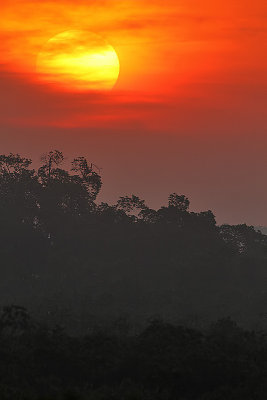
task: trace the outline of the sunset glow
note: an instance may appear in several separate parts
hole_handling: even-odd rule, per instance
[[[48,41],[38,56],[37,63],[37,73],[40,74],[40,79],[50,84],[57,84],[67,90],[76,90],[80,91],[97,90],[108,90],[112,88],[116,82],[119,74],[119,61],[115,50],[101,37],[90,32],[73,30],[61,33],[55,36]]]
[[[204,83],[246,83],[248,75],[252,77],[256,67],[263,65],[257,72],[257,77],[264,76],[265,54],[257,37],[264,27],[264,1],[259,1],[251,7],[251,3],[247,1],[229,2],[228,6],[218,1],[206,0],[200,3],[195,0],[177,2],[168,0],[166,4],[159,1],[138,2],[131,0],[115,0],[85,3],[81,1],[60,0],[56,2],[45,0],[38,2],[38,8],[33,0],[21,0],[5,1],[1,0],[1,9],[0,34],[2,39],[0,45],[1,56],[0,67],[13,72],[16,77],[27,76],[28,80],[39,82],[40,72],[45,81],[63,83],[65,78],[68,83],[75,81],[74,87],[82,88],[85,82],[94,75],[92,85],[95,86],[94,80],[103,82],[103,86],[113,86],[118,72],[117,54],[120,61],[120,78],[116,88],[126,96],[131,92],[129,100],[154,96],[156,100],[179,93],[178,99],[194,96],[208,98],[208,92],[199,87]],[[102,40],[101,51],[90,48],[94,33]],[[93,60],[94,72],[87,68],[88,61],[91,66]],[[62,43],[66,54],[62,55],[59,47]],[[243,74],[238,73],[241,67],[245,68]]]
[[[0,28],[0,121],[3,138],[4,151],[41,153],[52,148],[59,148],[67,153],[90,154],[103,169],[105,177],[104,191],[121,194],[121,185],[128,191],[136,191],[146,198],[157,199],[158,204],[163,204],[166,192],[180,191],[196,201],[198,206],[212,208],[222,221],[232,220],[234,214],[237,221],[242,221],[242,216],[252,214],[251,221],[260,221],[267,202],[267,190],[261,195],[267,177],[260,179],[267,158],[266,111],[267,75],[266,28],[267,0],[227,0],[223,2],[219,0],[139,0],[56,0],[0,0],[1,11]],[[262,205],[251,210],[254,197],[262,198]],[[216,209],[232,209],[236,210],[221,214]],[[162,182],[159,198],[159,178]],[[128,189],[125,182],[132,182]]]

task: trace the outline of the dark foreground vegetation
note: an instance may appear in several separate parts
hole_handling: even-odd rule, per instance
[[[63,155],[57,150],[43,156],[41,166],[33,170],[30,160],[14,154],[0,156],[0,305],[21,304],[3,308],[0,318],[0,400],[60,400],[64,399],[105,400],[256,400],[267,399],[267,342],[264,332],[267,318],[267,236],[246,225],[217,225],[212,211],[194,212],[189,210],[189,201],[184,195],[170,194],[167,205],[157,210],[152,209],[136,196],[121,197],[114,206],[96,201],[102,183],[97,168],[82,157],[76,158],[68,169],[62,169]],[[152,315],[158,315],[151,323],[146,322]],[[231,320],[236,320],[241,328]]]
[[[267,236],[246,225],[217,225],[212,211],[196,212],[189,211],[189,201],[184,195],[170,194],[167,205],[157,210],[152,209],[136,196],[121,197],[114,206],[96,201],[102,183],[97,168],[82,157],[77,158],[65,170],[63,155],[57,150],[43,156],[40,168],[32,169],[31,160],[13,154],[0,156],[0,305],[19,304],[25,307],[38,318],[65,326],[69,332],[85,333],[90,325],[125,316],[134,324],[142,324],[154,314],[169,320],[193,326],[204,326],[212,321],[229,316],[242,325],[255,329],[266,327],[267,315]]]
[[[129,335],[125,329],[93,329],[84,336],[72,337],[59,328],[49,328],[32,320],[24,308],[14,306],[3,308],[0,320],[0,396],[1,400],[146,400],[265,400],[267,393],[267,340],[265,335],[241,329],[229,319],[221,320],[202,331],[164,322],[160,320],[152,320],[139,334]]]

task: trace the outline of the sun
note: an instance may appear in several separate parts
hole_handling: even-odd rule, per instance
[[[120,70],[120,65],[118,56],[114,48],[102,37],[92,32],[77,30],[70,30],[60,33],[49,39],[42,49],[37,58],[36,69],[39,80],[60,89],[72,91],[104,91],[111,90],[117,81]]]

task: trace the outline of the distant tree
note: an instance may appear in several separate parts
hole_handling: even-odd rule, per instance
[[[240,254],[245,253],[251,253],[253,252],[259,254],[263,251],[265,254],[267,250],[267,237],[259,231],[256,231],[253,226],[247,226],[246,224],[234,225],[225,224],[218,227],[220,234],[221,238],[229,245],[230,245],[240,253]]]
[[[0,172],[2,177],[6,175],[10,177],[12,176],[19,175],[28,169],[29,165],[33,162],[30,159],[24,158],[17,154],[10,153],[9,155],[0,155]]]
[[[173,193],[169,195],[168,202],[169,207],[174,207],[180,211],[184,211],[184,212],[188,210],[190,203],[188,198],[184,195],[179,195],[175,193]]]
[[[15,223],[24,223],[33,224],[36,218],[36,214],[38,213],[38,198],[40,190],[39,184],[34,170],[28,169],[32,162],[30,159],[24,158],[17,154],[10,153],[8,156],[4,155],[0,155],[0,218],[8,223],[8,221]]]
[[[133,195],[130,197],[131,196],[126,196],[120,197],[116,205],[117,210],[121,210],[124,212],[129,216],[131,216],[135,221],[138,217],[142,216],[142,214],[145,210],[149,210],[145,203],[145,201],[140,199],[138,196]]]
[[[79,157],[75,159],[74,159],[72,163],[72,168],[71,170],[79,174],[74,176],[74,178],[80,182],[86,187],[91,200],[95,200],[101,188],[102,184],[101,178],[100,175],[93,170],[93,164],[89,165],[87,160],[83,157]]]
[[[42,155],[41,160],[43,164],[39,169],[38,173],[41,179],[42,179],[42,183],[44,183],[48,184],[55,173],[56,171],[56,167],[62,163],[64,159],[63,153],[58,150],[54,150]]]
[[[216,227],[215,226],[216,224],[216,220],[214,215],[211,210],[207,210],[209,211],[205,211],[198,213],[197,214],[198,219],[203,225],[203,226],[207,225]]]
[[[89,166],[87,160],[83,157],[79,157],[73,160],[70,172],[64,169],[58,168],[65,158],[60,151],[56,150],[45,154],[42,158],[43,164],[38,171],[38,176],[42,184],[43,188],[40,199],[40,211],[41,219],[44,230],[48,233],[49,237],[55,238],[55,232],[65,233],[63,227],[67,224],[72,224],[76,218],[89,213],[95,206],[94,201],[101,188],[101,178],[93,169],[93,165]]]
[[[168,207],[163,206],[157,211],[158,221],[163,223],[167,223],[174,224],[177,226],[184,226],[185,222],[189,219],[189,214],[188,209],[190,204],[188,198],[184,195],[179,195],[173,192],[168,199]]]

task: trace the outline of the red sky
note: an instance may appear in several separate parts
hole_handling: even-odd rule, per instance
[[[219,223],[225,222],[267,225],[267,133],[266,114],[267,96],[266,1],[228,0],[223,1],[213,0],[118,0],[72,1],[0,0],[1,11],[0,30],[0,99],[1,153],[18,152],[37,161],[40,154],[54,148],[62,150],[69,159],[81,154],[101,167],[104,183],[101,200],[115,201],[121,195],[134,193],[146,199],[151,206],[157,207],[166,202],[169,193],[174,192],[187,195],[191,200],[192,210],[213,209]],[[62,91],[59,87],[42,82],[36,71],[36,59],[47,41],[58,33],[74,29],[95,32],[107,40],[115,49],[120,60],[120,76],[113,90],[105,93]]]

